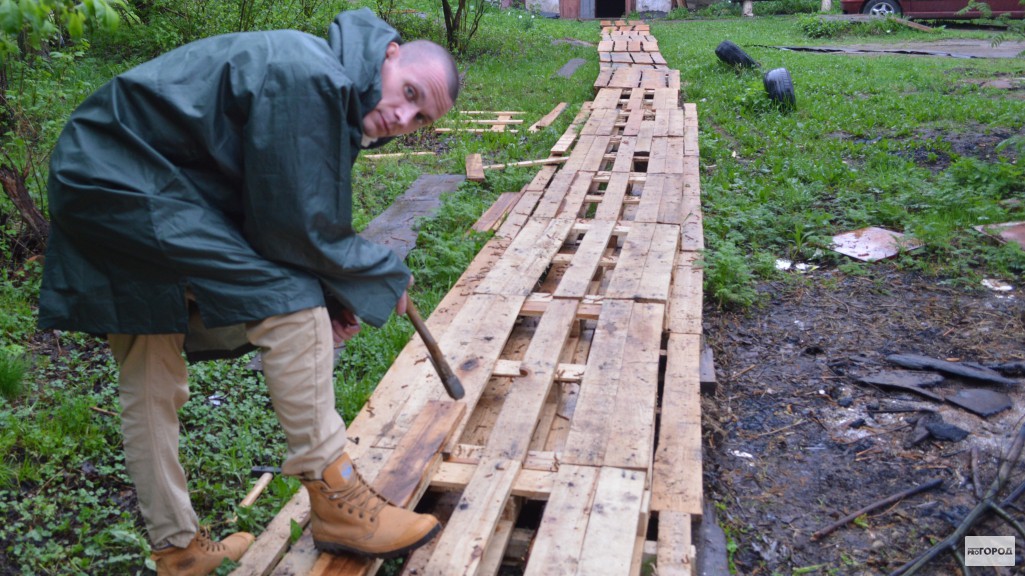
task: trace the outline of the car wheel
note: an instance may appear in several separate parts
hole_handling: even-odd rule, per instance
[[[759,67],[759,64],[734,43],[728,40],[724,40],[715,48],[715,53],[720,60],[727,64],[737,68],[751,67],[752,68]]]
[[[768,71],[763,78],[763,83],[769,98],[779,105],[784,110],[791,110],[796,107],[796,99],[793,84],[790,74],[786,68],[779,68]]]
[[[863,10],[864,14],[887,17],[888,16],[902,16],[902,10],[898,0],[870,0],[866,4]]]

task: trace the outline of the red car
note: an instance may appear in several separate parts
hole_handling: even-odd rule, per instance
[[[909,18],[939,19],[946,18],[978,18],[983,15],[977,10],[973,10],[962,15],[958,13],[968,5],[968,0],[841,0],[842,9],[844,14],[868,14],[880,16],[901,16]],[[988,4],[994,17],[1003,14],[1007,14],[1013,18],[1025,18],[1025,7],[1017,0],[987,0]]]

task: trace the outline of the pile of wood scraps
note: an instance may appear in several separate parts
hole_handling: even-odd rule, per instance
[[[368,481],[396,503],[437,515],[445,525],[439,536],[404,561],[403,575],[497,574],[505,564],[525,574],[633,575],[652,562],[660,576],[695,574],[691,524],[700,517],[703,505],[699,368],[703,275],[698,263],[703,244],[695,105],[679,103],[679,92],[663,81],[661,85],[598,86],[594,101],[582,105],[573,130],[558,141],[530,183],[504,197],[481,227],[496,232],[426,321],[467,392],[461,401],[448,400],[419,337],[411,339],[348,429],[349,452]],[[243,559],[237,574],[371,574],[379,564],[356,558],[316,553],[308,530],[290,546],[291,522],[304,527],[309,518],[308,499],[302,489]],[[619,28],[610,25],[604,32],[615,44]],[[635,22],[621,33],[648,33]]]

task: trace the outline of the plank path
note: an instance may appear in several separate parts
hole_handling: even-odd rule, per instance
[[[404,560],[403,575],[496,575],[503,564],[514,564],[526,575],[633,575],[652,562],[661,576],[694,574],[691,528],[702,512],[701,420],[699,390],[702,272],[697,263],[703,246],[696,105],[680,103],[679,72],[668,68],[647,25],[641,22],[603,22],[594,101],[586,102],[551,152],[568,158],[561,166],[545,166],[514,196],[504,197],[503,210],[489,211],[495,233],[426,322],[467,390],[464,400],[448,400],[418,336],[408,343],[348,430],[349,451],[363,475],[395,503],[437,515],[446,526],[439,536]],[[233,574],[330,575],[374,573],[380,562],[318,553],[311,544],[308,495],[302,489],[265,530]],[[290,542],[291,526],[307,527],[298,542]]]

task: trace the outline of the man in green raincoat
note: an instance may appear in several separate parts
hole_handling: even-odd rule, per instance
[[[356,236],[351,225],[351,169],[359,151],[434,122],[451,108],[460,88],[456,65],[445,49],[424,40],[402,44],[396,31],[365,9],[340,14],[330,26],[328,41],[293,30],[231,34],[193,42],[118,76],[87,99],[70,118],[53,153],[49,185],[52,228],[40,297],[40,327],[106,334],[120,369],[119,389],[127,467],[135,483],[159,574],[207,574],[225,558],[238,559],[254,539],[242,532],[215,543],[201,534],[178,456],[179,428],[177,411],[189,397],[183,349],[193,358],[236,355],[258,347],[272,403],[286,434],[288,447],[282,473],[300,477],[311,497],[313,539],[319,549],[381,557],[400,555],[425,543],[441,529],[437,519],[392,506],[368,488],[345,453],[345,428],[335,408],[332,346],[358,332],[358,318],[380,327],[394,310],[403,315],[412,274],[392,251]]]

